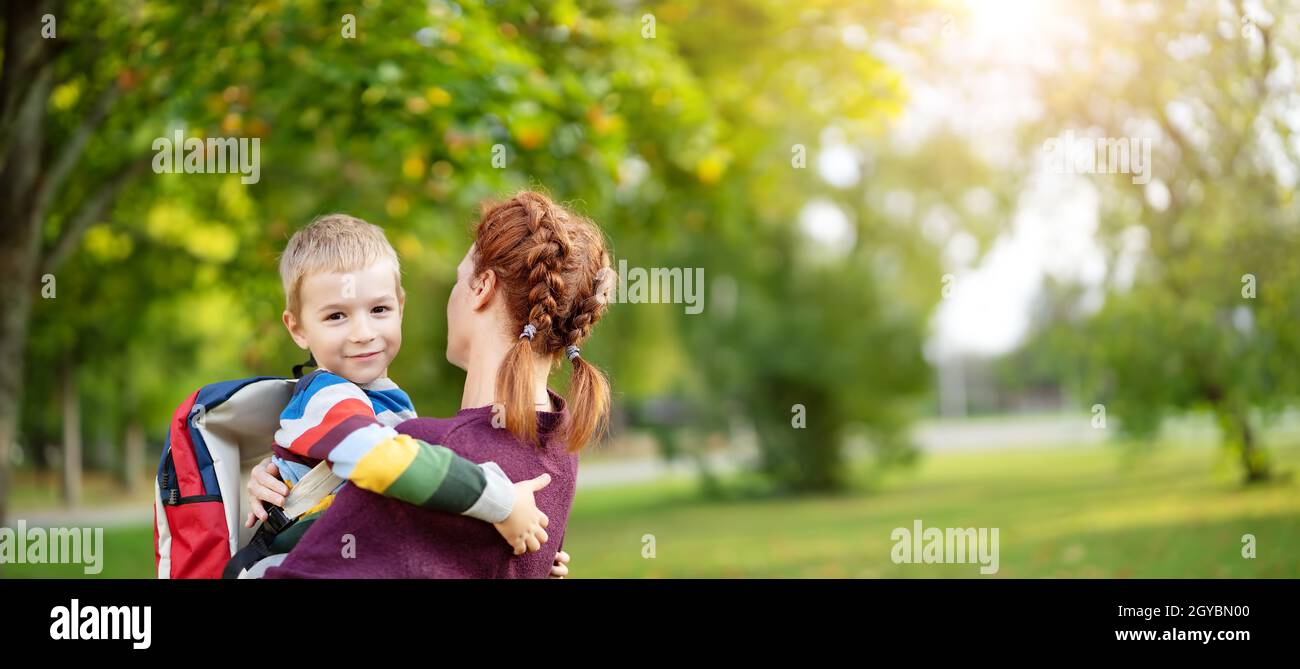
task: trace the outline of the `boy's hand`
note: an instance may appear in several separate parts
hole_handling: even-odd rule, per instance
[[[254,524],[256,518],[265,521],[268,516],[263,506],[263,500],[276,506],[283,506],[288,490],[288,486],[278,478],[279,474],[277,466],[268,457],[253,467],[247,489],[251,510],[246,519],[244,526],[250,529]]]
[[[556,579],[563,579],[568,573],[568,569],[567,565],[570,560],[570,556],[565,551],[558,551],[554,562],[551,571],[549,578]]]
[[[549,474],[543,474],[533,479],[515,483],[516,499],[510,515],[503,521],[493,525],[501,535],[512,547],[516,556],[540,550],[540,546],[549,539],[544,529],[549,523],[548,517],[536,507],[533,493],[549,485],[550,479]]]

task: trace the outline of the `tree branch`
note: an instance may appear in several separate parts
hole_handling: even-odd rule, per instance
[[[75,167],[91,137],[107,116],[109,111],[121,95],[121,90],[114,80],[99,96],[93,108],[74,132],[42,179],[38,188],[33,211],[38,220],[43,219],[52,196],[57,192]]]
[[[27,109],[29,105],[42,106],[46,102],[37,95],[36,91],[49,91],[49,81],[52,77],[52,63],[46,62],[37,72],[29,84],[21,93],[21,100],[14,108],[14,112],[0,122],[0,164],[4,164],[8,159],[13,139],[19,125],[17,120],[25,117],[30,114],[40,114],[44,111]]]
[[[31,127],[43,127],[44,108],[52,83],[53,48],[50,40],[40,38],[36,32],[40,14],[52,11],[54,6],[50,3],[29,3],[8,3],[4,9],[3,66],[0,70],[0,165],[7,166],[16,141]],[[39,164],[40,156],[24,157],[31,162],[25,169],[33,169]],[[25,144],[32,144],[32,137],[23,137]]]
[[[1181,131],[1172,124],[1165,110],[1161,107],[1157,107],[1156,120],[1166,134],[1173,140],[1184,160],[1188,161],[1194,171],[1201,180],[1207,182],[1212,181],[1202,161]]]
[[[151,163],[151,157],[144,157],[136,160],[103,184],[85,202],[64,227],[59,238],[40,264],[40,275],[53,273],[75,248],[87,228],[103,216],[120,191],[149,167]]]

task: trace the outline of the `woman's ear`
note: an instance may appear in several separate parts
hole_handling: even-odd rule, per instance
[[[487,307],[490,303],[495,292],[496,284],[495,270],[489,269],[480,274],[476,279],[472,287],[470,297],[470,305],[473,310],[478,311]]]

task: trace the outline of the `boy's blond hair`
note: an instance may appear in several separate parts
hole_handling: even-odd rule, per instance
[[[308,275],[320,272],[345,272],[363,269],[386,258],[394,264],[397,295],[400,300],[404,294],[400,278],[400,266],[397,254],[387,239],[382,228],[350,215],[336,213],[320,216],[292,236],[280,258],[279,270],[286,297],[286,308],[297,317],[300,309],[299,292],[303,279]]]

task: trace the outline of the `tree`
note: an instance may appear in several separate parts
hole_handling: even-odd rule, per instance
[[[843,21],[868,22],[892,9],[862,10],[845,1],[810,14],[771,1],[656,5],[657,34],[647,35],[642,15],[605,2],[404,3],[359,7],[329,1],[168,4],[91,1],[7,5],[0,105],[3,193],[0,243],[4,323],[0,331],[0,519],[17,429],[33,440],[62,428],[48,371],[68,360],[82,401],[107,431],[157,435],[171,408],[198,385],[245,374],[283,374],[301,355],[280,331],[281,290],[273,267],[288,235],[320,212],[344,210],[383,225],[405,261],[409,307],[431,316],[410,319],[406,347],[393,370],[428,415],[455,409],[454,373],[442,359],[441,307],[478,202],[526,186],[540,186],[602,223],[619,255],[641,265],[706,268],[745,287],[735,332],[751,334],[782,320],[781,305],[793,300],[855,314],[839,320],[808,319],[799,337],[805,355],[827,340],[852,351],[857,333],[880,345],[853,359],[849,375],[885,370],[861,398],[819,366],[802,369],[763,355],[782,343],[770,337],[695,340],[677,305],[614,309],[587,351],[633,399],[673,393],[712,397],[715,409],[739,398],[756,424],[766,418],[772,399],[747,390],[746,378],[807,390],[819,436],[779,446],[810,455],[818,471],[795,477],[816,487],[831,481],[844,428],[861,422],[896,435],[907,398],[923,376],[914,352],[925,304],[886,305],[889,288],[859,265],[871,262],[865,251],[830,265],[793,260],[804,243],[794,232],[794,218],[811,191],[807,172],[790,175],[790,147],[832,121],[864,134],[899,105],[900,85],[888,68],[864,53],[843,54],[833,39]],[[179,130],[187,137],[240,137],[260,140],[260,182],[245,185],[237,175],[153,174],[153,142]],[[742,376],[713,378],[707,357],[732,346],[755,362]],[[55,39],[40,38],[46,12],[58,21]],[[826,289],[827,281],[862,287],[845,295]],[[53,275],[56,298],[41,299],[45,276]],[[823,72],[812,87],[803,77],[809,67]]]
[[[771,1],[675,5],[666,29],[719,119],[708,151],[698,151],[697,185],[682,189],[687,196],[652,210],[680,221],[684,231],[670,248],[668,266],[704,267],[711,301],[700,315],[673,314],[691,363],[693,405],[722,425],[736,412],[757,431],[763,470],[780,488],[798,492],[834,490],[846,484],[844,440],[855,433],[868,438],[883,462],[906,461],[913,455],[902,428],[928,386],[929,370],[920,354],[926,314],[937,300],[939,291],[914,290],[937,276],[935,252],[914,231],[892,228],[872,209],[861,205],[869,186],[836,191],[820,179],[816,166],[823,130],[837,130],[849,145],[877,146],[888,119],[900,111],[906,94],[898,75],[870,52],[841,37],[853,26],[873,35],[897,13],[891,5],[861,6],[841,2],[810,9]],[[818,197],[836,199],[847,213],[853,233],[847,248],[826,249],[799,230],[798,219],[806,204]]]
[[[1030,127],[1025,135],[1033,147],[1069,128],[1111,138],[1137,138],[1152,141],[1151,183],[1127,173],[1092,180],[1102,192],[1101,231],[1115,271],[1127,237],[1140,240],[1141,255],[1130,286],[1112,282],[1103,308],[1085,323],[1076,347],[1087,364],[1090,389],[1128,433],[1151,435],[1169,411],[1207,409],[1217,417],[1225,446],[1239,461],[1247,483],[1267,479],[1270,471],[1252,412],[1258,408],[1270,413],[1296,398],[1300,375],[1294,363],[1300,344],[1295,258],[1300,250],[1300,213],[1294,196],[1300,153],[1293,116],[1298,99],[1293,85],[1282,84],[1282,69],[1295,62],[1298,44],[1296,28],[1279,3],[1264,3],[1259,14],[1248,12],[1241,3],[1194,2],[1160,6],[1153,15],[1132,8],[1110,13],[1090,6],[1085,21],[1094,35],[1105,35],[1105,47],[1082,45],[1058,59],[1067,65],[1039,81],[1046,110],[1043,122]]]

